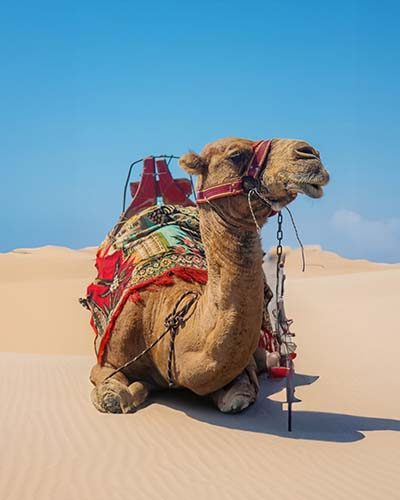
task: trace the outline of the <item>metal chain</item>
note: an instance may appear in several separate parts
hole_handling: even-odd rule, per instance
[[[282,263],[283,245],[282,247],[283,235],[283,216],[280,210],[277,215],[277,223],[278,225],[276,237],[277,237],[277,243],[276,252],[277,256],[276,273],[276,294],[275,292],[276,309],[278,312],[278,300],[280,289],[280,270]],[[283,282],[282,285],[283,288]]]
[[[294,382],[294,367],[289,346],[288,339],[293,335],[290,331],[290,326],[293,320],[288,320],[284,311],[284,307],[283,303],[284,297],[284,284],[285,278],[283,270],[284,263],[283,254],[283,231],[282,227],[283,223],[283,216],[281,211],[279,211],[277,217],[278,226],[277,231],[277,243],[276,252],[277,256],[276,273],[276,309],[275,313],[276,317],[276,333],[280,346],[284,345],[285,349],[285,363],[288,370],[286,378],[286,393],[288,408],[288,431],[292,432],[292,406],[294,399],[294,393],[295,389]]]

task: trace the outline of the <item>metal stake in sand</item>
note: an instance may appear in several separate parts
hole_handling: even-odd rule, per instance
[[[284,286],[285,278],[284,268],[285,258],[282,245],[283,235],[282,225],[283,221],[282,212],[278,212],[278,223],[277,238],[278,242],[276,250],[277,256],[276,279],[276,285],[275,294],[276,302],[275,317],[276,321],[275,326],[275,332],[280,348],[281,359],[285,359],[286,371],[286,392],[288,408],[288,431],[292,432],[292,405],[295,399],[294,394],[295,390],[294,381],[294,366],[293,359],[296,346],[291,338],[295,335],[290,330],[290,325],[294,321],[287,319],[284,306]]]

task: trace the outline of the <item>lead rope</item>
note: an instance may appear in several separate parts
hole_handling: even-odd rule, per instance
[[[167,372],[169,389],[174,387],[172,369],[172,365],[174,360],[175,348],[175,339],[180,329],[184,327],[187,321],[194,314],[194,309],[188,317],[185,317],[192,307],[197,301],[199,297],[199,292],[189,291],[183,294],[175,306],[173,311],[165,320],[164,325],[171,333],[168,357]],[[193,296],[179,311],[177,308],[186,296]]]
[[[252,216],[253,221],[257,229],[257,232],[260,233],[261,229],[257,221],[252,205],[251,201],[251,197],[253,194],[255,195],[268,206],[271,207],[271,205],[268,200],[263,197],[256,189],[252,189],[247,192],[247,197],[249,209]],[[306,264],[304,246],[300,238],[298,230],[295,222],[294,217],[290,209],[286,205],[285,209],[289,214],[290,219],[294,230],[297,241],[301,249],[302,261],[302,272],[305,272]]]
[[[136,362],[152,349],[171,331],[171,337],[169,347],[167,371],[168,383],[169,389],[174,386],[172,371],[172,366],[175,349],[175,339],[180,329],[184,327],[186,323],[192,316],[194,312],[194,308],[186,318],[192,306],[196,304],[199,298],[199,293],[195,291],[189,291],[182,294],[176,303],[171,314],[167,316],[164,322],[165,329],[161,335],[139,354],[110,373],[102,382],[105,382],[115,375]],[[179,310],[178,308],[186,297],[191,296],[191,299],[183,306]]]
[[[297,240],[301,249],[302,261],[302,272],[305,272],[306,266],[306,264],[304,246],[300,238],[297,227],[295,223],[293,215],[289,208],[286,205],[285,209],[289,214],[290,218],[295,234]]]
[[[261,229],[261,228],[258,223],[254,212],[251,200],[252,195],[255,195],[264,202],[267,206],[271,207],[270,203],[263,197],[261,196],[255,188],[249,190],[247,194],[247,198],[249,209],[253,219],[253,221],[257,229],[257,231],[260,235]]]

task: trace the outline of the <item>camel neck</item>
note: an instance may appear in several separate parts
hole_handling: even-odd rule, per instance
[[[200,394],[207,394],[216,390],[228,383],[246,368],[258,344],[262,318],[263,289],[262,254],[260,237],[256,231],[248,231],[227,224],[211,207],[200,207],[199,211],[200,215],[200,230],[206,253],[208,270],[208,281],[198,302],[195,313],[192,317],[190,326],[193,332],[192,352],[197,352],[196,364],[189,372],[192,390]],[[203,370],[206,363],[209,369]]]
[[[200,225],[202,240],[206,251],[208,271],[208,282],[204,291],[203,304],[207,311],[208,315],[211,315],[209,325],[224,324],[224,329],[216,328],[222,333],[228,334],[231,330],[250,337],[244,343],[252,343],[251,339],[254,335],[258,336],[261,323],[263,288],[262,251],[260,236],[255,230],[248,231],[226,223],[211,207],[200,210]]]
[[[245,292],[255,286],[255,280],[262,282],[262,250],[260,236],[255,230],[248,231],[225,222],[218,213],[211,208],[207,208],[206,211],[201,210],[200,219],[200,224],[202,240],[206,251],[209,283],[214,299],[219,298],[229,300],[228,293],[241,289]]]

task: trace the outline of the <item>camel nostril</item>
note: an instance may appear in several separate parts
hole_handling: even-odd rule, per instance
[[[319,158],[319,154],[317,150],[316,150],[312,147],[308,145],[304,145],[296,149],[296,155],[300,158]]]

